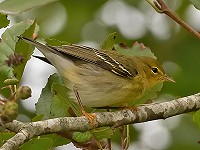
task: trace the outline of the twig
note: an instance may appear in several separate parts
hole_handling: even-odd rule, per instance
[[[186,23],[179,17],[173,12],[172,12],[164,2],[163,0],[154,0],[152,4],[152,0],[147,0],[147,1],[157,12],[166,14],[168,16],[178,23],[178,24],[184,28],[189,32],[191,33],[198,38],[200,38],[200,33],[199,33],[191,27]]]
[[[198,110],[200,107],[200,93],[197,94],[181,98],[167,102],[161,103],[156,103],[137,107],[137,109],[126,109],[114,112],[103,112],[95,113],[96,117],[93,126],[85,116],[79,117],[64,117],[35,122],[29,123],[23,123],[15,120],[12,122],[5,124],[4,127],[11,131],[18,133],[8,140],[0,149],[1,150],[13,150],[17,149],[24,143],[29,140],[34,136],[50,133],[64,132],[71,131],[80,131],[84,132],[96,127],[109,126],[114,128],[120,126],[128,124],[138,123],[143,122],[160,119],[165,119],[177,115]]]

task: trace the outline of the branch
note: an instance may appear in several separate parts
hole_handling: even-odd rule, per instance
[[[179,17],[169,9],[167,5],[165,4],[163,0],[146,0],[157,12],[166,14],[168,16],[175,21],[181,26],[187,30],[187,31],[191,33],[198,38],[200,38],[200,33],[199,33],[191,27],[186,23]]]
[[[120,110],[119,111],[111,112],[94,113],[96,116],[93,126],[85,116],[79,117],[64,117],[29,123],[23,123],[15,120],[9,123],[5,124],[5,128],[9,129],[9,130],[18,133],[8,140],[0,149],[1,150],[11,150],[18,149],[20,145],[21,145],[34,136],[50,133],[53,133],[67,131],[82,131],[82,132],[90,130],[94,128],[105,126],[109,126],[114,128],[122,125],[138,123],[143,122],[160,119],[166,119],[166,118],[185,113],[195,111],[200,109],[200,93],[197,94],[181,98],[167,102],[150,104],[148,105],[138,106],[137,108]]]

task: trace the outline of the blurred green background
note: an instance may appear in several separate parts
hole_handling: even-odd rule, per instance
[[[164,101],[197,93],[200,89],[200,40],[192,35],[166,16],[162,14],[158,14],[145,0],[78,0],[69,1],[61,0],[25,12],[19,15],[9,16],[13,23],[28,19],[37,19],[37,21],[40,26],[40,35],[71,43],[76,43],[93,46],[98,48],[110,33],[114,32],[118,32],[117,42],[122,42],[127,44],[130,46],[136,41],[144,43],[144,45],[150,47],[164,67],[167,73],[172,76],[176,80],[176,84],[165,83],[163,88],[158,98],[159,100]],[[131,146],[138,150],[152,150],[156,149],[161,150],[188,150],[186,149],[196,150],[200,149],[200,144],[196,143],[200,138],[200,132],[196,125],[192,121],[192,113],[190,114],[186,114],[164,120],[134,125],[135,130],[137,130],[139,134]],[[177,1],[169,0],[167,2],[168,6],[180,16],[184,20],[198,31],[200,31],[200,11],[196,9],[186,1]]]

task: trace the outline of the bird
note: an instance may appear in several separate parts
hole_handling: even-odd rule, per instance
[[[146,91],[151,88],[155,85],[166,81],[171,82],[175,82],[173,78],[168,76],[165,72],[161,64],[157,60],[157,59],[145,56],[129,56],[121,54],[114,50],[100,50],[93,48],[81,45],[71,44],[67,45],[57,46],[46,45],[26,37],[19,36],[19,39],[36,47],[46,58],[37,57],[53,65],[64,79],[67,87],[70,89],[68,94],[71,99],[77,103],[81,103],[82,107],[96,107],[119,106],[130,102],[139,100]]]

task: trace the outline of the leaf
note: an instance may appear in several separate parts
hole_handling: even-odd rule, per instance
[[[77,108],[79,108],[76,103],[69,99],[68,92],[69,89],[65,86],[64,87],[64,82],[62,77],[57,74],[54,74],[50,76],[46,85],[43,89],[39,99],[37,103],[36,104],[36,111],[37,115],[43,114],[44,115],[43,119],[55,118],[58,117],[71,116],[68,111],[70,107],[71,108],[72,108],[74,112],[77,116],[80,116],[81,114],[80,110]]]
[[[200,0],[190,0],[190,1],[194,6],[196,9],[200,10]]]
[[[16,48],[15,53],[21,55],[22,55],[23,59],[23,62],[18,65],[14,65],[13,68],[14,70],[13,71],[15,75],[15,76],[20,82],[23,73],[24,71],[25,66],[27,62],[30,58],[33,52],[34,48],[32,45],[28,44],[21,40],[19,40],[16,45]],[[35,30],[36,24],[36,22],[34,22],[29,28],[29,30],[28,30],[23,33],[23,36],[28,37],[32,37],[33,34]]]
[[[15,133],[9,132],[0,132],[0,146],[2,146],[3,145],[5,141],[9,139],[15,135]]]
[[[46,138],[44,137],[52,139],[53,143],[52,141],[51,148],[52,148],[60,146],[65,145],[71,142],[71,141],[57,134],[49,134],[45,135],[42,135],[43,138]]]
[[[13,76],[13,71],[12,73],[13,69],[5,65],[1,64],[0,65],[0,88],[1,88],[6,84],[3,83],[5,79],[10,78]],[[4,91],[4,90],[1,91],[3,95],[3,93],[2,91]],[[1,56],[2,56],[1,54],[0,58],[1,60]]]
[[[44,115],[43,119],[46,120],[44,119],[49,119],[50,117],[50,111],[52,110],[50,110],[53,99],[53,96],[51,88],[53,83],[63,83],[62,79],[58,74],[54,74],[50,76],[46,85],[42,90],[40,97],[37,103],[36,104],[36,111],[37,115],[41,115],[42,114]]]
[[[27,142],[20,147],[20,150],[46,150],[44,149],[48,150],[54,147],[65,145],[69,143],[70,141],[65,138],[60,136],[61,135],[53,134],[49,134],[47,135],[43,135],[37,138],[33,138],[33,139]],[[5,141],[9,139],[15,135],[15,133],[1,132],[0,135],[0,146],[2,146]]]
[[[92,130],[93,135],[95,138],[96,139],[99,141],[106,138],[111,138],[111,137],[113,134],[113,130],[109,127],[102,127]]]
[[[62,41],[55,39],[51,38],[43,37],[47,44],[47,45],[60,46],[64,45],[68,45],[71,43],[63,41]]]
[[[73,135],[73,139],[77,141],[78,142],[84,142],[82,143],[89,141],[90,139],[94,137],[97,141],[99,141],[106,138],[111,138],[111,137],[113,134],[113,130],[109,127],[101,127],[99,128],[91,130],[93,131],[89,131],[82,133],[84,132],[74,132]]]
[[[89,141],[93,136],[91,132],[89,131],[83,133],[81,132],[75,132],[73,133],[73,137],[72,137],[75,141],[83,143]]]
[[[102,47],[102,49],[108,50],[112,50],[113,48],[114,43],[115,45],[115,41],[117,34],[116,32],[109,34],[107,38],[104,42],[101,47]]]
[[[53,140],[49,138],[43,138],[37,137],[39,138],[34,138],[23,144],[20,148],[20,150],[49,150],[53,142]]]
[[[6,0],[0,3],[0,13],[7,14],[12,14],[10,15],[18,14],[31,9],[43,6],[57,1],[59,0]]]
[[[65,116],[70,116],[67,111],[69,108],[73,108],[72,109],[76,115],[77,116],[81,116],[81,113],[79,109],[78,110],[79,106],[78,107],[76,103],[69,99],[68,93],[69,89],[65,86],[60,84],[53,84],[52,89],[53,89],[55,93],[54,98],[54,100],[51,107],[51,113],[58,117]]]
[[[39,115],[38,115],[31,119],[33,121],[31,122],[41,121],[43,119],[44,115],[45,114],[41,114]]]
[[[111,137],[113,134],[113,130],[109,127],[101,127],[99,128],[91,130],[93,131],[81,132],[74,132],[72,136],[73,136],[72,138],[76,141],[82,143],[89,142],[87,141],[91,140],[91,138],[93,138],[98,141],[99,141],[106,138],[111,138]]]
[[[198,110],[198,112],[197,110],[193,116],[193,120],[196,124],[197,122],[197,124],[200,129],[200,110]]]
[[[99,128],[91,130],[93,131],[81,132],[75,132],[73,133],[73,137],[72,137],[75,141],[83,143],[88,142],[91,138],[95,138],[95,140],[99,141],[106,138],[111,138],[111,137],[113,134],[113,130],[109,127],[101,127]]]
[[[34,23],[34,22],[29,20],[27,21],[23,21],[14,25],[10,28],[5,31],[2,35],[2,39],[0,43],[0,76],[1,74],[0,83],[0,88],[1,88],[6,85],[4,85],[3,81],[6,79],[14,77],[14,75],[12,65],[8,66],[10,60],[12,62],[13,60],[11,59],[15,59],[14,55],[17,41],[19,39],[16,37],[22,34],[26,31],[26,33],[32,34],[32,29],[29,32],[29,28],[32,28]],[[21,55],[23,55],[23,52],[26,50],[23,50],[23,47],[19,46],[19,52],[21,49]],[[25,65],[26,61],[25,63],[24,61],[24,67]],[[5,94],[3,91],[2,94]],[[22,71],[21,69],[20,71]],[[11,57],[12,56],[14,57]],[[17,73],[17,70],[16,71]]]
[[[0,28],[4,28],[8,26],[10,21],[7,19],[7,15],[1,14],[0,15],[0,21],[1,19],[0,24]]]
[[[128,48],[126,45],[120,44],[122,45],[118,44],[115,44],[114,47],[116,51],[124,55],[129,56],[146,56],[151,57],[155,59],[156,59],[155,55],[151,52],[150,48],[147,47],[142,43],[135,42],[132,47]]]
[[[59,146],[65,145],[71,142],[71,141],[57,134],[48,134],[46,135],[42,135],[34,138],[23,144],[20,148],[20,150],[48,150],[53,148]]]
[[[68,112],[67,110],[69,109],[69,105],[66,104],[66,102],[67,100],[60,98],[56,95],[54,96],[53,97],[50,109],[50,114],[49,118],[56,118],[60,117],[69,116]]]

